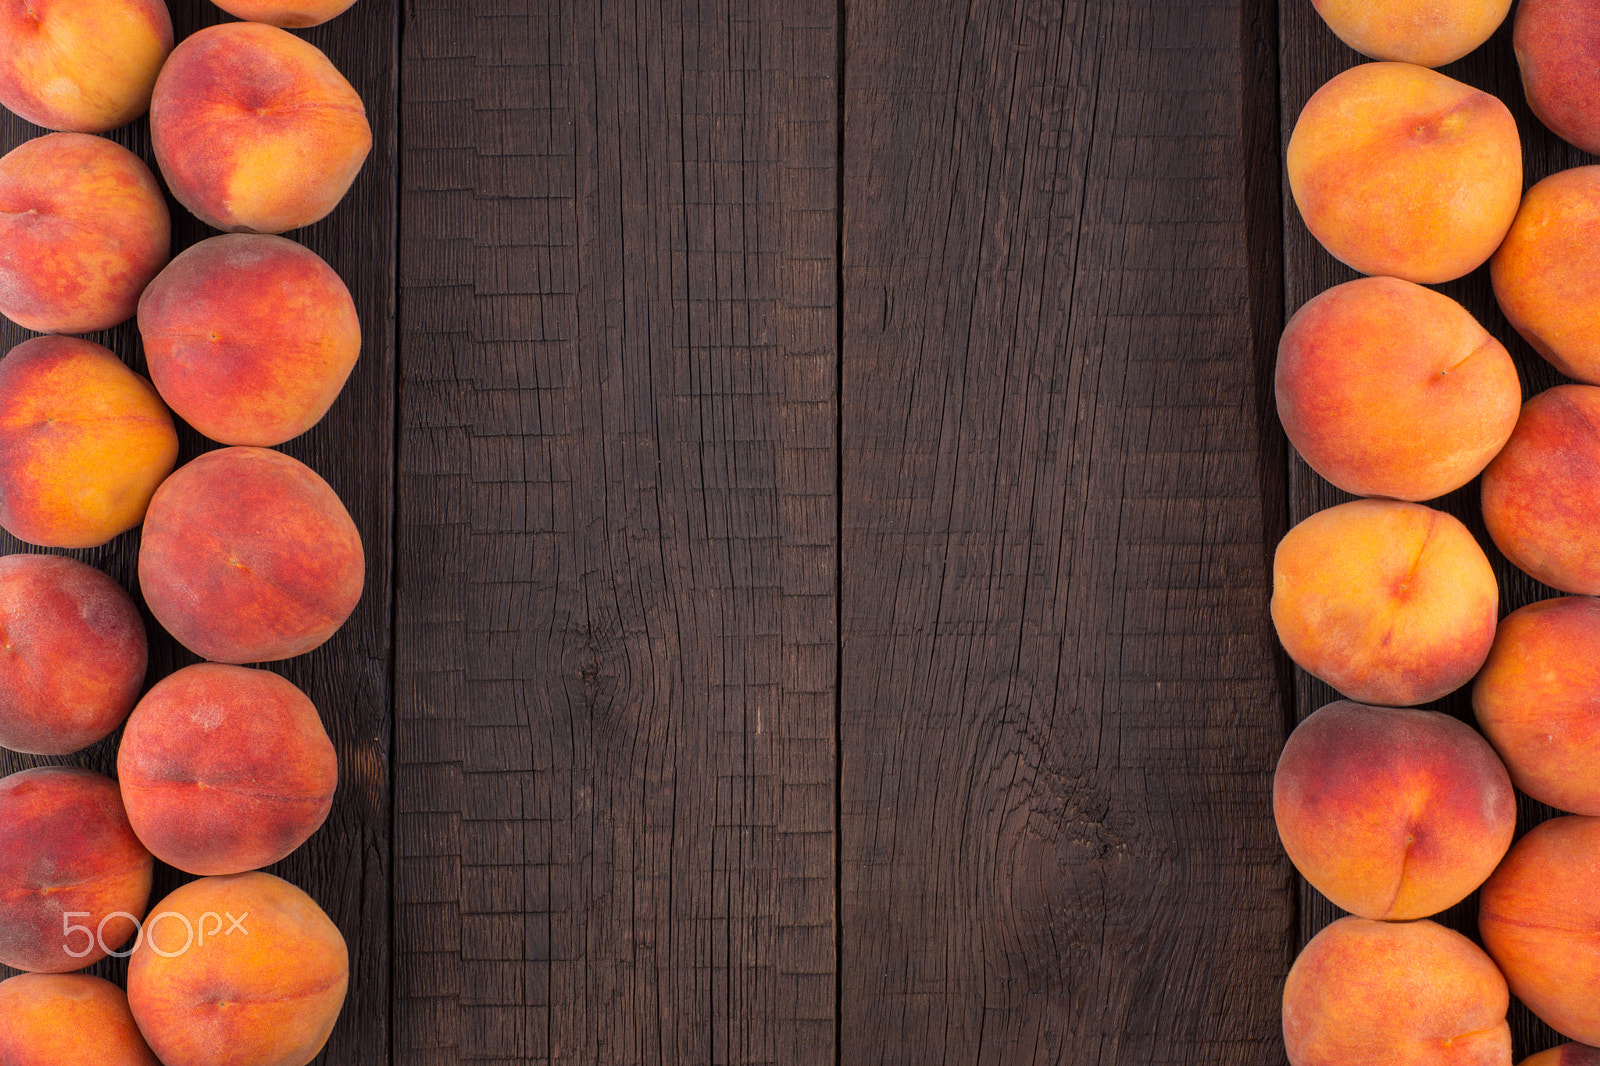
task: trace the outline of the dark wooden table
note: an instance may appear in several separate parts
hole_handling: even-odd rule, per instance
[[[1281,151],[1299,107],[1320,82],[1357,60],[1300,0],[610,0],[360,0],[344,17],[304,33],[348,75],[368,105],[376,147],[349,197],[326,222],[290,234],[327,258],[353,289],[365,327],[364,357],[326,421],[284,447],[333,483],[366,537],[369,583],[358,613],[327,646],[277,668],[311,693],[334,736],[344,775],[330,823],[275,871],[311,891],[348,937],[353,986],[326,1063],[860,1064],[885,1063],[1280,1064],[1279,994],[1297,946],[1335,912],[1296,881],[1271,825],[1270,775],[1288,728],[1331,695],[1286,662],[1267,619],[1271,549],[1292,521],[1339,498],[1290,455],[1274,414],[1270,371],[1285,313],[1349,274],[1310,239],[1282,188]],[[1530,118],[1505,31],[1447,71],[1501,95],[1522,123],[1529,179],[1584,160]],[[1557,379],[1504,325],[1481,272],[1447,287],[1513,348],[1530,394]],[[82,553],[136,592],[137,533]],[[1506,610],[1546,594],[1497,558]],[[202,0],[173,0],[180,36],[223,17]],[[155,628],[152,681],[192,659]],[[1554,1038],[1517,1007],[1518,1057]],[[1482,537],[1474,484],[1445,501]],[[100,337],[142,369],[131,324]],[[116,737],[69,761],[110,770]],[[114,137],[152,159],[143,120]],[[177,248],[208,232],[179,212]],[[39,132],[11,118],[5,148]],[[184,459],[209,446],[185,429]],[[1470,931],[1470,902],[1447,917]]]

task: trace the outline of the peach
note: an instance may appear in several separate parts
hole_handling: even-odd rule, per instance
[[[217,6],[237,18],[248,21],[265,23],[282,28],[304,28],[319,25],[342,13],[353,5],[353,0],[222,0]]]
[[[1600,166],[1582,166],[1553,174],[1531,186],[1503,243],[1491,260],[1490,275],[1499,306],[1512,326],[1543,357],[1566,376],[1591,384],[1600,384]]]
[[[141,589],[150,612],[183,645],[207,660],[237,664],[290,658],[320,646],[339,628],[357,604],[364,582],[364,555],[358,530],[332,488],[308,467],[287,455],[269,449],[234,447],[204,453],[172,474],[153,496],[143,531],[138,566]]]
[[[1490,258],[1513,221],[1522,193],[1521,145],[1513,117],[1499,99],[1434,71],[1410,64],[1381,62],[1358,65],[1334,77],[1309,98],[1294,127],[1287,150],[1286,168],[1292,195],[1309,230],[1334,257],[1363,274],[1393,276],[1420,283],[1440,283],[1466,274]]]
[[[131,597],[106,574],[82,562],[62,556],[17,554],[0,557],[0,745],[22,753],[60,755],[78,751],[110,734],[127,717],[139,695],[147,667],[148,645],[142,619]]]
[[[1432,68],[1442,66],[1468,54],[1489,39],[1504,20],[1511,6],[1509,0],[1313,0],[1313,5],[1335,34],[1349,46],[1369,58],[1410,63]]]
[[[268,874],[258,872],[200,879],[180,887],[158,905],[129,961],[128,996],[131,1010],[148,1043],[165,1066],[305,1066],[324,1046],[341,1010],[348,983],[348,951],[339,930],[310,897],[290,883]]]
[[[1509,561],[1533,577],[1561,591],[1589,595],[1600,593],[1600,385],[1561,385],[1534,396],[1525,405],[1509,441],[1485,470],[1481,482],[1481,507],[1491,539]]]
[[[1294,1066],[1510,1066],[1511,1038],[1506,1016],[1509,1005],[1508,986],[1488,956],[1464,936],[1428,920],[1400,923],[1345,917],[1330,924],[1309,941],[1289,971],[1283,997],[1283,1028],[1288,1061]]]
[[[320,49],[284,30],[260,23],[244,22],[212,26],[187,37],[174,49],[156,82],[150,113],[151,133],[157,161],[174,197],[201,220],[220,230],[279,233],[312,223],[326,216],[347,192],[371,147],[371,133],[361,98]]]
[[[1479,926],[1482,942],[1506,978],[1513,994],[1562,1036],[1588,1044],[1600,1043],[1600,818],[1564,814],[1537,825],[1516,842],[1479,893]]]
[[[45,333],[84,333],[108,328],[133,317],[141,291],[167,262],[170,246],[170,216],[162,192],[149,168],[129,150],[104,138],[81,133],[52,133],[27,141],[0,157],[0,313],[25,329]]]
[[[291,682],[268,671],[205,662],[182,669],[157,683],[135,708],[127,724],[118,753],[117,774],[130,823],[141,841],[160,860],[191,874],[232,874],[267,866],[289,855],[314,833],[329,813],[337,781],[336,753],[312,702]]]
[[[1590,0],[1521,0],[1513,27],[1513,44],[1529,109],[1553,132],[1567,142],[1590,153],[1600,153],[1600,47],[1600,9]]]
[[[1374,707],[1339,700],[1312,713],[1291,734],[1281,754],[1274,779],[1273,811],[1283,848],[1308,882],[1341,909],[1371,919],[1404,920],[1431,916],[1464,899],[1486,879],[1512,843],[1517,809],[1510,777],[1492,747],[1466,723],[1435,711]]]
[[[86,339],[38,336],[13,348],[0,362],[0,525],[22,541],[46,547],[80,548],[97,546],[140,524],[155,488],[173,468],[179,446],[170,414],[149,382],[129,369],[108,349]]]
[[[313,251],[282,237],[257,234],[226,234],[200,242],[178,255],[145,291],[139,302],[138,322],[152,381],[173,411],[206,436],[223,444],[270,446],[297,436],[319,421],[337,397],[358,356],[361,342],[360,324],[352,298],[338,274]]]
[[[0,963],[22,970],[56,973],[75,970],[92,964],[133,937],[149,898],[154,860],[134,834],[128,822],[115,781],[85,769],[52,766],[24,770],[0,779]]]
[[[1316,472],[1350,494],[1416,501],[1436,498],[1469,482],[1505,444],[1520,412],[1521,394],[1516,368],[1507,350],[1457,302],[1433,290],[1392,277],[1359,278],[1325,291],[1305,304],[1291,319],[1280,341],[1275,382],[1278,412],[1289,441]]]
[[[1413,705],[1435,700],[1467,682],[1480,666],[1492,645],[1498,608],[1498,587],[1488,560],[1466,527],[1452,516],[1420,504],[1382,500],[1357,500],[1316,512],[1291,529],[1276,549],[1271,614],[1280,639],[1293,661],[1346,696],[1363,703]]]
[[[1569,1042],[1535,1054],[1523,1060],[1520,1066],[1600,1066],[1600,1048],[1573,1042]]]
[[[1472,702],[1479,725],[1505,761],[1515,786],[1539,802],[1577,814],[1600,815],[1600,600],[1569,595],[1537,602],[1512,612],[1500,622],[1491,652],[1473,686]]]
[[[0,982],[0,1063],[17,1066],[161,1066],[136,1027],[125,993],[108,980],[85,974],[22,974]]]
[[[164,0],[26,0],[0,9],[0,32],[9,46],[0,60],[0,104],[33,124],[54,130],[100,133],[127,124],[147,111],[158,71],[174,44],[172,21]]]

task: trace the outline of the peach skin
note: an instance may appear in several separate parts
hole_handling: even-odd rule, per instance
[[[152,494],[176,462],[178,443],[172,419],[153,387],[102,346],[85,339],[49,336],[26,340],[0,359],[0,526],[27,543],[48,547],[81,548],[99,546],[141,523]]]
[[[1600,1043],[1600,952],[1595,949],[1600,927],[1600,818],[1564,814],[1541,823],[1520,838],[1479,892],[1479,929],[1484,947],[1495,960],[1515,996],[1548,1025],[1567,1038],[1591,1045]]]
[[[288,29],[304,28],[319,25],[342,13],[353,5],[353,0],[223,0],[216,5],[236,18],[253,22],[260,22]]]
[[[299,461],[270,449],[234,447],[204,453],[172,474],[154,494],[143,529],[138,564],[140,585],[150,612],[180,643],[207,660],[238,664],[271,661],[297,656],[322,644],[341,626],[359,600],[364,580],[364,556],[359,533],[340,500],[324,480]]]
[[[1569,1042],[1532,1055],[1522,1061],[1518,1066],[1600,1066],[1600,1048],[1573,1042]]]
[[[1271,617],[1284,648],[1296,663],[1349,698],[1364,703],[1404,706],[1430,702],[1468,682],[1487,656],[1493,639],[1498,608],[1498,587],[1488,560],[1466,527],[1452,516],[1420,504],[1383,500],[1357,500],[1316,512],[1291,529],[1275,551]]]
[[[63,556],[19,554],[0,557],[0,739],[0,746],[22,753],[56,755],[73,753],[107,736],[124,721],[139,696],[147,665],[147,638],[141,617],[131,597],[106,574],[84,563]]]
[[[137,923],[144,915],[152,883],[153,859],[130,828],[115,782],[99,774],[76,768],[49,766],[20,771],[0,779],[0,963],[32,972],[61,973],[89,966],[134,937]]]
[[[1351,494],[1417,501],[1432,499],[1462,486],[1475,477],[1507,441],[1520,412],[1521,392],[1516,368],[1508,352],[1458,302],[1432,290],[1392,277],[1360,278],[1329,289],[1307,302],[1290,320],[1280,340],[1275,377],[1277,407],[1286,435],[1304,460],[1322,477]]]
[[[258,872],[200,879],[180,887],[151,910],[153,916],[128,963],[128,996],[131,1010],[149,1044],[164,1066],[304,1066],[324,1047],[341,1010],[348,984],[348,954],[341,932],[311,898],[290,883],[268,874]]]
[[[138,1031],[122,989],[100,977],[83,974],[24,974],[0,982],[0,1064],[19,1066],[161,1066]]]
[[[1337,906],[1362,918],[1406,920],[1431,916],[1463,900],[1487,878],[1512,842],[1516,816],[1515,794],[1505,767],[1488,743],[1468,725],[1438,712],[1401,708],[1381,708],[1339,700],[1312,713],[1291,734],[1280,757],[1274,779],[1273,813],[1285,851],[1308,882]]]
[[[7,45],[0,57],[0,104],[33,124],[52,130],[101,133],[129,123],[147,111],[156,75],[174,44],[172,22],[164,0],[29,0],[0,7],[0,37]]]
[[[1565,375],[1582,382],[1600,385],[1600,166],[1585,166],[1558,172],[1538,182],[1528,190],[1511,229],[1491,260],[1490,276],[1499,306],[1512,326],[1544,358]]]
[[[1510,0],[1324,0],[1313,0],[1313,5],[1335,34],[1349,46],[1369,58],[1410,63],[1432,68],[1442,66],[1468,54],[1489,39],[1504,20],[1510,8]]]
[[[106,138],[79,133],[52,133],[27,141],[0,157],[0,313],[26,329],[44,333],[78,334],[109,328],[133,316],[141,291],[167,262],[170,246],[170,215],[156,178],[137,156]]]
[[[314,252],[283,237],[255,234],[227,234],[201,241],[177,256],[145,291],[139,302],[138,323],[153,384],[175,413],[207,437],[224,444],[270,446],[300,435],[321,419],[337,397],[358,357],[361,341],[359,318],[348,290],[336,272]]]
[[[140,700],[127,723],[117,757],[117,774],[130,823],[140,839],[158,859],[186,872],[207,875],[245,872],[275,863],[294,851],[318,829],[330,810],[337,781],[335,750],[311,701],[291,682],[271,672],[208,662],[186,667],[161,680]]]
[[[1509,1005],[1508,985],[1488,956],[1469,939],[1432,921],[1386,922],[1347,916],[1330,924],[1309,941],[1289,971],[1283,997],[1283,1032],[1290,1066],[1511,1066],[1512,1046],[1506,1015]]]
[[[1522,195],[1521,145],[1513,117],[1498,98],[1431,70],[1410,64],[1381,62],[1358,65],[1334,77],[1309,98],[1296,123],[1287,148],[1286,168],[1292,196],[1308,229],[1334,257],[1363,274],[1392,276],[1428,285],[1463,276],[1488,259],[1509,229]]]
[[[151,135],[157,161],[174,197],[205,223],[225,231],[279,233],[316,222],[331,211],[348,190],[371,148],[372,138],[363,103],[349,83],[318,48],[284,30],[256,22],[236,22],[207,27],[182,40],[173,51],[156,82],[150,111]]]
[[[1486,527],[1495,544],[1511,563],[1536,579],[1564,592],[1588,595],[1600,593],[1600,385],[1561,385],[1534,396],[1525,404],[1510,440],[1485,470],[1481,482],[1481,504]]]
[[[1600,46],[1600,9],[1590,0],[1521,0],[1513,25],[1513,45],[1527,102],[1536,117],[1561,139],[1589,153],[1600,153]]]

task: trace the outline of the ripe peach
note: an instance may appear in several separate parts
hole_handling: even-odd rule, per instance
[[[348,982],[348,951],[339,930],[310,897],[291,884],[268,874],[258,872],[200,879],[180,887],[156,906],[128,966],[128,996],[131,1010],[148,1043],[165,1066],[304,1066],[325,1046],[342,1006]]]
[[[1589,1044],[1600,1043],[1600,956],[1595,937],[1600,928],[1600,818],[1565,814],[1539,824],[1519,839],[1479,892],[1479,929],[1483,944],[1503,972],[1513,994],[1546,1023],[1566,1037]]]
[[[1357,279],[1327,290],[1304,305],[1290,321],[1280,341],[1275,381],[1278,412],[1289,441],[1316,472],[1350,494],[1418,501],[1438,497],[1469,482],[1503,446],[1517,420],[1521,402],[1520,382],[1510,354],[1457,302],[1430,289],[1393,277]]]
[[[1504,104],[1493,96],[1426,68],[1408,64],[1380,62],[1355,66],[1334,77],[1309,98],[1294,127],[1287,150],[1286,167],[1292,195],[1309,230],[1334,257],[1364,274],[1393,276],[1420,283],[1437,283],[1462,276],[1486,261],[1509,229],[1522,194],[1521,147],[1514,120]]]
[[[0,32],[8,46],[0,62],[0,104],[33,124],[49,129],[95,133],[104,132],[131,122],[147,110],[158,71],[173,46],[173,28],[165,0],[30,0],[6,5],[0,12]]]
[[[0,557],[0,746],[25,753],[59,755],[78,751],[110,734],[128,715],[139,695],[147,665],[147,638],[139,612],[130,596],[106,574],[82,562],[62,556],[19,554]]]
[[[154,861],[130,828],[115,781],[87,770],[53,766],[24,770],[0,779],[0,963],[24,970],[57,974],[91,965],[132,938],[149,898]]]
[[[150,113],[151,133],[157,161],[173,195],[199,219],[221,230],[279,233],[315,222],[328,214],[349,188],[371,148],[371,133],[361,98],[321,51],[287,31],[256,22],[223,23],[198,31],[177,44],[156,82]]]
[[[226,234],[200,242],[178,255],[145,291],[139,302],[138,321],[153,384],[172,409],[199,432],[223,444],[269,446],[300,435],[319,420],[337,397],[360,352],[360,325],[350,293],[335,271],[313,251],[282,237],[256,234]]]
[[[1556,135],[1589,153],[1600,153],[1600,47],[1600,9],[1590,0],[1521,0],[1513,25],[1513,44],[1529,109]]]
[[[1428,67],[1439,67],[1465,56],[1487,40],[1505,19],[1510,7],[1510,0],[1313,0],[1313,5],[1337,36],[1352,48],[1369,58],[1410,63]]]
[[[1537,602],[1516,610],[1501,620],[1492,649],[1474,684],[1472,698],[1478,722],[1507,765],[1515,785],[1536,800],[1575,814],[1600,815],[1600,668],[1600,600],[1569,595]]]
[[[49,547],[80,548],[100,545],[140,523],[152,494],[176,462],[178,443],[173,421],[153,387],[102,346],[84,339],[52,336],[25,340],[0,359],[0,526],[24,542]]]
[[[337,780],[336,754],[312,702],[293,683],[271,672],[206,662],[181,669],[156,684],[137,705],[127,723],[118,754],[117,773],[129,820],[136,834],[157,858],[187,873],[232,874],[261,868],[288,856],[316,831],[330,810]]]
[[[1507,559],[1531,576],[1561,591],[1590,595],[1600,593],[1600,385],[1561,385],[1534,396],[1525,405],[1509,441],[1484,471],[1481,484],[1481,504],[1488,533]]]
[[[133,316],[141,290],[167,262],[170,245],[170,215],[155,177],[137,156],[110,140],[82,133],[52,133],[27,141],[0,158],[0,313],[26,329],[44,333],[83,333],[109,328]]]
[[[1363,703],[1413,705],[1435,700],[1469,681],[1486,656],[1493,640],[1499,591],[1489,562],[1469,531],[1452,516],[1420,504],[1382,500],[1356,500],[1315,513],[1291,529],[1276,549],[1271,613],[1279,637],[1292,660],[1348,697]]]
[[[242,20],[265,23],[284,28],[303,28],[319,25],[340,14],[354,4],[352,0],[223,0],[216,6]]]
[[[289,658],[319,646],[338,629],[357,604],[364,583],[364,556],[358,530],[332,488],[308,467],[287,455],[267,449],[235,447],[206,452],[173,473],[153,496],[142,534],[138,571],[145,602],[156,619],[183,645],[209,661],[240,664]]]
[[[1569,1042],[1535,1054],[1523,1060],[1520,1066],[1600,1066],[1600,1048],[1573,1042]]]
[[[1371,919],[1404,920],[1432,916],[1465,898],[1487,878],[1512,842],[1515,826],[1515,797],[1507,770],[1488,743],[1468,725],[1438,712],[1401,708],[1379,708],[1339,700],[1312,713],[1294,730],[1283,749],[1274,779],[1273,810],[1281,841],[1295,866],[1312,886],[1345,911]]]
[[[1545,359],[1567,376],[1592,384],[1600,384],[1600,166],[1582,166],[1553,174],[1531,186],[1503,243],[1491,260],[1490,274],[1497,300],[1508,321]]]
[[[1447,1066],[1510,1066],[1511,1038],[1506,1016],[1509,1004],[1507,985],[1489,957],[1467,938],[1432,921],[1386,922],[1347,916],[1328,925],[1307,944],[1289,971],[1283,998],[1283,1030],[1290,1066]]]
[[[75,1066],[92,1063],[108,1066],[160,1066],[136,1026],[124,992],[108,980],[85,974],[22,974],[0,982],[0,1062],[12,1066]]]

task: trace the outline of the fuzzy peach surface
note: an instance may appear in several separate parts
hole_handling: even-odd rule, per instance
[[[1313,0],[1313,5],[1335,34],[1353,49],[1370,58],[1411,63],[1431,68],[1441,66],[1463,57],[1488,40],[1508,14],[1512,0]]]
[[[0,982],[0,1063],[13,1066],[161,1066],[138,1031],[123,990],[104,978],[83,974],[21,974]]]
[[[222,0],[216,6],[240,19],[293,29],[319,25],[341,14],[353,5],[353,0]]]
[[[8,46],[0,56],[0,104],[28,121],[45,129],[100,133],[128,124],[147,110],[158,71],[174,44],[172,22],[164,0],[28,0],[0,5],[0,36]]]
[[[1431,70],[1410,64],[1381,62],[1358,65],[1337,75],[1314,93],[1297,119],[1286,152],[1286,168],[1292,195],[1309,230],[1335,258],[1364,274],[1393,276],[1428,285],[1463,276],[1490,258],[1512,223],[1522,194],[1521,145],[1513,116],[1498,98]]]
[[[1600,26],[1600,7],[1591,0],[1521,0],[1514,20],[1513,45],[1526,98],[1531,110],[1551,131],[1569,143],[1591,153],[1600,153]]]

